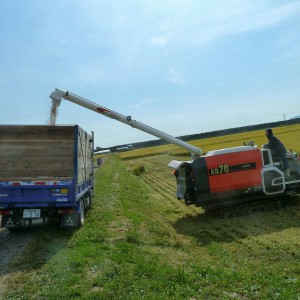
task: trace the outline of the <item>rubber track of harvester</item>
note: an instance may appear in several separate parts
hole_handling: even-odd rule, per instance
[[[223,208],[214,210],[212,211],[217,215],[225,218],[230,217],[236,217],[251,214],[257,212],[266,211],[270,211],[276,209],[280,209],[285,207],[289,205],[291,201],[291,197],[287,196],[286,197],[282,197],[277,199],[273,199],[271,200],[269,199],[257,201],[240,205]]]

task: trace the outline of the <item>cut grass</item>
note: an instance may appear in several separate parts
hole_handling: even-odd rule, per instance
[[[143,176],[134,176],[129,170],[128,166],[116,156],[110,156],[97,173],[94,207],[89,213],[83,227],[76,231],[62,231],[52,226],[41,228],[10,276],[5,299],[195,299],[299,299],[300,220],[299,201],[295,201],[294,205],[279,211],[261,213],[230,219],[220,219],[210,215],[194,207],[185,207],[183,203],[174,199],[174,189],[153,191],[152,187],[155,183],[155,176],[160,175],[161,171],[155,171],[155,166],[168,160],[169,156],[160,156],[142,159],[140,163],[147,164]],[[150,173],[153,179],[152,186],[144,181]],[[162,171],[164,176],[169,171]],[[150,168],[152,162],[154,170]],[[168,186],[168,179],[164,185]]]

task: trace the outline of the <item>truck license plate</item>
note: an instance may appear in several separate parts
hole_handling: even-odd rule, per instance
[[[39,209],[24,209],[23,214],[23,218],[40,218],[40,216],[41,210]]]

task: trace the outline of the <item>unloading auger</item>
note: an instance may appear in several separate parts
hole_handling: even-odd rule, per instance
[[[151,135],[155,136],[164,140],[170,143],[174,144],[187,150],[191,153],[192,157],[194,158],[201,155],[202,151],[198,148],[183,141],[159,130],[151,127],[135,120],[130,116],[126,116],[104,107],[97,104],[93,102],[76,95],[68,91],[64,91],[60,89],[55,89],[55,91],[51,93],[50,98],[60,104],[61,100],[65,99],[89,109],[105,116],[109,118],[114,119],[127,125],[145,132]]]

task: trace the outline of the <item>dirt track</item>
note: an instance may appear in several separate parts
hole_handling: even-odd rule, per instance
[[[31,228],[15,232],[11,232],[5,228],[0,228],[0,299],[4,299],[2,297],[6,289],[7,281],[11,279],[12,274],[18,272],[18,266],[16,266],[16,263],[23,253],[29,243],[36,235],[38,231],[38,227],[35,228]],[[95,173],[101,168],[95,168]],[[0,225],[1,223],[1,215],[0,217]],[[102,165],[103,165],[105,160],[103,160]]]
[[[14,263],[22,254],[29,242],[34,236],[34,232],[30,231],[26,232],[27,231],[21,232],[11,233],[10,231],[4,228],[0,228],[0,300],[2,295],[5,290],[6,284],[6,280],[10,274],[16,271],[14,267]]]

